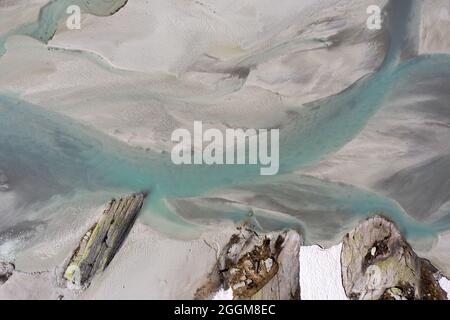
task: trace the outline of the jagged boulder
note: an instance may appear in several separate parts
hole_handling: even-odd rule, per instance
[[[239,228],[239,233],[233,235],[228,243],[221,251],[218,261],[206,282],[197,292],[195,296],[196,299],[211,299],[220,288],[232,289],[234,299],[288,300],[289,299],[300,299],[299,276],[299,250],[303,240],[298,233],[292,230],[260,234],[245,226]]]
[[[0,285],[4,284],[12,275],[15,269],[15,267],[13,264],[6,262],[0,262]]]
[[[351,299],[371,300],[380,299],[410,300],[415,299],[435,299],[442,300],[446,299],[446,294],[439,285],[439,272],[430,262],[417,256],[393,222],[382,216],[374,216],[365,221],[344,237],[341,255],[343,285],[347,296]]]
[[[72,256],[65,270],[63,277],[68,281],[68,285],[78,288],[87,287],[96,273],[105,269],[111,261],[125,239],[143,205],[146,193],[137,193],[117,200],[113,199],[107,206],[99,220],[88,230],[81,240],[79,245]]]

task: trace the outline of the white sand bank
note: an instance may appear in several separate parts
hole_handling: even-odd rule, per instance
[[[31,22],[37,21],[39,16],[39,12],[40,8],[46,4],[49,0],[2,0],[0,3],[0,35],[6,34],[7,32],[12,31],[22,25]]]
[[[289,120],[286,113],[289,108],[337,93],[351,85],[356,80],[372,72],[380,65],[386,49],[383,31],[370,31],[365,26],[367,5],[376,3],[383,7],[387,0],[344,1],[331,0],[311,1],[284,0],[275,7],[272,2],[251,0],[237,4],[227,0],[219,4],[154,0],[148,1],[131,1],[113,16],[105,17],[83,15],[81,30],[67,30],[63,22],[48,47],[26,37],[10,37],[6,42],[7,52],[0,60],[0,90],[16,93],[24,99],[48,109],[62,113],[131,145],[158,150],[170,150],[170,135],[175,128],[192,126],[193,120],[205,120],[211,127],[220,128],[233,127],[264,128],[282,125]],[[81,51],[54,50],[54,48],[76,49]],[[363,30],[363,32],[351,32],[347,30]]]
[[[0,288],[0,299],[192,299],[195,292],[201,285],[208,274],[212,269],[216,261],[217,255],[216,251],[224,245],[235,231],[234,225],[228,224],[212,227],[196,240],[186,241],[170,239],[147,226],[137,222],[120,250],[104,273],[97,275],[89,288],[82,293],[65,289],[60,279],[63,262],[66,257],[59,255],[58,265],[54,265],[47,270],[39,272],[15,272],[11,278]],[[18,269],[27,265],[22,262],[17,265]],[[53,257],[50,264],[56,262]],[[58,241],[64,242],[66,240],[60,239]]]
[[[443,53],[450,54],[450,2],[446,0],[422,0],[422,15],[419,54]]]
[[[78,297],[84,299],[192,299],[196,291],[202,284],[213,267],[216,261],[216,248],[224,246],[236,229],[230,225],[224,225],[202,235],[200,239],[191,241],[184,241],[169,239],[145,225],[137,223],[118,254],[117,254],[105,273],[101,274],[92,284],[90,288]]]

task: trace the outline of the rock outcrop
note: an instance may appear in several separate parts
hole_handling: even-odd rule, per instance
[[[0,191],[7,191],[9,188],[7,175],[6,177],[5,173],[1,170],[0,171]]]
[[[259,234],[246,226],[239,228],[239,233],[233,235],[228,243],[220,253],[218,261],[205,284],[196,293],[195,299],[211,299],[219,289],[232,289],[234,299],[282,300],[300,299],[299,276],[299,250],[302,243],[302,238],[297,232],[290,230],[265,234]]]
[[[5,262],[0,262],[0,285],[4,284],[12,275],[14,271],[15,267],[13,264]]]
[[[376,299],[390,299],[401,300],[426,299],[443,300],[447,298],[446,294],[439,285],[439,271],[428,261],[417,256],[393,222],[382,216],[375,216],[365,221],[344,237],[341,255],[343,285],[347,296],[351,299],[371,300]]]
[[[77,288],[83,288],[89,285],[96,273],[105,269],[111,261],[126,237],[143,205],[146,193],[137,193],[117,200],[113,199],[107,206],[99,220],[88,230],[81,240],[79,245],[72,256],[66,268],[63,276],[67,281],[69,286],[74,286]]]

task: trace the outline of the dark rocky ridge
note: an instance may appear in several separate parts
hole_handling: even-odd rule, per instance
[[[302,243],[302,238],[297,232],[290,230],[265,234],[259,234],[249,227],[245,226],[239,228],[239,233],[233,235],[228,243],[221,252],[217,262],[204,285],[196,292],[195,299],[211,299],[220,288],[232,289],[234,299],[288,300],[300,298],[299,277],[299,250]]]
[[[12,275],[14,271],[15,267],[13,264],[6,262],[0,262],[0,285],[4,284]]]
[[[418,257],[404,238],[394,223],[383,216],[374,216],[365,221],[344,237],[341,255],[343,285],[347,296],[351,299],[371,300],[378,299],[412,300],[418,299],[447,300],[447,294],[439,285],[440,273],[428,260]]]
[[[88,230],[81,240],[79,245],[72,256],[65,270],[63,277],[67,280],[69,285],[74,285],[77,287],[87,287],[96,273],[105,270],[119,249],[126,237],[143,205],[147,193],[137,193],[116,200],[114,199],[110,201],[99,220]]]

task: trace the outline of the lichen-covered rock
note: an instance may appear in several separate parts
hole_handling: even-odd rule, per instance
[[[117,200],[113,199],[107,206],[99,220],[92,226],[82,238],[78,247],[72,256],[64,274],[64,278],[68,281],[68,285],[77,287],[78,288],[87,286],[98,271],[103,271],[108,265],[120,247],[126,237],[143,205],[146,193],[137,193]]]
[[[299,250],[302,240],[299,234],[293,230],[263,234],[258,234],[253,230],[244,226],[240,228],[239,233],[232,236],[229,242],[222,250],[217,263],[210,275],[205,285],[198,290],[195,299],[210,299],[221,288],[232,289],[234,299],[286,300],[291,299],[299,299],[300,295],[299,280]]]
[[[0,285],[4,284],[12,275],[14,271],[15,267],[13,264],[5,262],[0,262]]]
[[[343,285],[347,296],[351,299],[393,299],[400,300],[423,299],[446,299],[446,294],[439,285],[439,271],[432,266],[430,262],[417,256],[393,222],[382,216],[375,216],[365,221],[344,237],[341,255]]]

